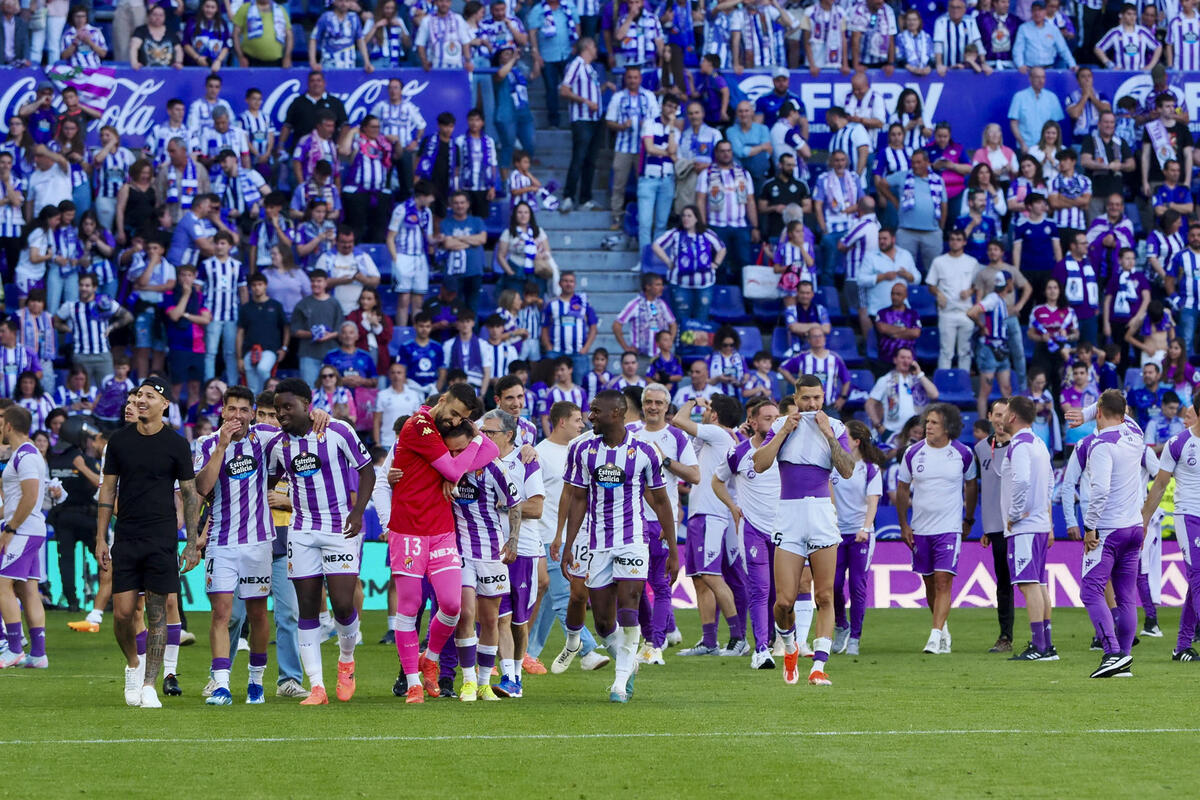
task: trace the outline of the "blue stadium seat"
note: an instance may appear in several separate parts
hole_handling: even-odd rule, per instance
[[[938,357],[940,348],[939,337],[939,333],[937,327],[926,327],[922,329],[916,343],[915,350],[918,361],[936,361]]]
[[[381,304],[383,312],[390,317],[394,318],[398,303],[398,299],[397,294],[391,286],[381,286],[379,287]]]
[[[1144,388],[1144,383],[1140,367],[1134,367],[1130,366],[1125,373],[1124,384],[1124,388],[1126,392],[1139,388]]]
[[[496,302],[498,294],[498,286],[495,284],[482,284],[478,298],[476,310],[479,315],[480,324],[476,328],[481,330],[483,326],[482,322],[495,311],[497,307]],[[482,333],[486,338],[486,331]]]
[[[878,336],[873,326],[868,329],[866,336],[866,345],[865,349],[866,355],[869,360],[875,361],[879,361]]]
[[[862,408],[865,404],[865,399],[859,398],[857,399],[853,396],[856,390],[869,393],[875,384],[875,376],[869,370],[863,369],[850,369],[851,397],[847,402],[847,406],[851,408]]]
[[[832,322],[837,323],[844,322],[847,318],[841,311],[839,294],[835,286],[829,285],[825,285],[820,287],[817,293],[816,302],[824,306],[828,312]]]
[[[19,301],[20,293],[16,284],[6,284],[4,287],[5,307],[8,314],[15,314],[19,309]]]
[[[485,230],[489,237],[500,237],[508,223],[509,204],[498,202],[492,202],[489,210],[489,214],[484,222]]]
[[[782,360],[786,358],[791,347],[790,337],[786,328],[781,326],[773,329],[771,344],[771,353],[774,359]]]
[[[389,353],[394,360],[399,354],[401,346],[415,338],[414,328],[407,326],[396,326],[393,330],[393,335],[389,343]]]
[[[960,369],[937,369],[933,374],[933,382],[939,393],[938,401],[961,406],[974,407],[975,401],[975,394],[972,388],[969,371]]]
[[[858,354],[857,342],[853,330],[847,327],[833,327],[827,339],[827,348],[841,357],[848,366],[862,364],[864,359]]]
[[[781,299],[776,298],[768,300],[754,300],[751,305],[753,317],[761,323],[771,324],[775,324],[780,320],[783,308]]]
[[[979,419],[979,415],[975,412],[965,410],[962,414],[962,422],[963,426],[962,431],[958,439],[962,443],[970,447],[975,444],[975,439],[973,431],[974,423]]]
[[[739,336],[741,344],[739,352],[747,362],[748,369],[750,367],[750,362],[755,353],[763,349],[763,340],[761,332],[757,327],[751,326],[737,326],[735,329]]]
[[[383,277],[387,277],[391,275],[392,260],[385,244],[379,244],[366,243],[358,245],[358,249],[365,254],[370,256]]]
[[[744,301],[739,287],[733,286],[717,285],[714,290],[710,315],[713,319],[723,323],[736,323],[745,321],[749,318],[745,312]]]
[[[922,284],[909,285],[908,304],[915,310],[922,319],[937,317],[937,305],[936,300],[928,287]]]
[[[641,264],[643,273],[652,273],[666,276],[668,272],[668,265],[656,256],[653,251],[652,245],[647,245],[642,252]]]
[[[293,49],[292,53],[293,57],[307,58],[307,46],[308,36],[304,26],[299,23],[293,23],[292,27],[293,31],[294,39]]]

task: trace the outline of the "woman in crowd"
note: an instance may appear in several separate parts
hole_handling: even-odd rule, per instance
[[[35,373],[31,371],[24,371],[18,375],[15,392],[13,398],[16,403],[30,411],[32,418],[31,430],[40,430],[46,427],[48,417],[55,407],[53,402],[46,394]]]
[[[61,214],[56,206],[47,205],[40,211],[34,224],[26,226],[23,248],[15,272],[15,280],[22,304],[33,288],[45,288],[47,271],[51,268],[57,269],[67,261],[55,253],[55,232],[61,223]]]
[[[231,31],[221,14],[217,0],[202,0],[196,14],[185,26],[182,41],[182,46],[189,65],[207,67],[213,72],[219,71],[231,53],[232,43]]]
[[[153,166],[149,160],[139,159],[130,166],[127,180],[117,192],[113,227],[117,243],[124,247],[130,239],[134,231],[143,230],[154,217],[157,206],[157,199],[154,183],[155,176]]]
[[[35,143],[27,125],[22,117],[15,115],[8,120],[8,132],[6,137],[0,145],[0,152],[10,152],[13,156],[13,173],[22,178],[28,178],[34,171],[33,155],[35,147]]]
[[[1035,417],[1032,428],[1034,434],[1042,440],[1053,458],[1062,451],[1062,433],[1053,395],[1048,387],[1047,374],[1038,368],[1029,372],[1026,396],[1033,401],[1035,409]]]
[[[354,425],[356,417],[354,398],[350,389],[342,385],[341,377],[333,367],[328,365],[322,365],[318,377],[318,385],[314,387],[311,407],[325,411],[334,417]]]
[[[408,66],[412,42],[410,30],[399,12],[396,0],[382,0],[375,8],[375,24],[367,38],[368,51],[373,65],[377,68],[385,68],[390,69]]]
[[[200,398],[187,409],[186,425],[189,435],[199,419],[205,419],[212,425],[214,430],[221,425],[221,411],[224,394],[227,389],[226,384],[221,379],[214,377],[208,379],[204,384]],[[189,398],[192,396],[189,391]]]
[[[63,30],[60,41],[61,51],[61,58],[72,66],[83,68],[93,68],[100,67],[102,62],[109,54],[108,44],[101,29],[89,23],[88,9],[83,6],[75,6],[70,8],[68,15],[70,25]],[[53,57],[49,63],[55,63]]]
[[[74,365],[69,372],[66,384],[58,387],[54,398],[56,407],[55,411],[64,410],[64,414],[73,416],[92,413],[96,398],[96,389],[90,385],[87,372],[82,366]],[[47,419],[47,427],[54,436],[54,441],[57,442],[58,430],[63,422],[57,421],[54,412]]]
[[[899,95],[895,109],[889,116],[888,123],[896,123],[901,125],[905,130],[904,140],[905,146],[914,149],[921,149],[928,144],[933,135],[933,130],[925,123],[920,97],[915,90],[906,88]]]
[[[34,288],[29,293],[24,306],[17,311],[15,315],[18,323],[18,345],[35,354],[43,365],[52,365],[57,356],[57,337],[54,330],[52,314],[46,309],[46,294],[44,288]],[[53,368],[44,367],[42,373],[41,385],[46,394],[53,394],[57,380]]]
[[[111,232],[102,225],[96,210],[92,209],[84,213],[80,218],[78,228],[78,238],[82,251],[81,273],[90,273],[96,275],[99,293],[113,297],[117,294],[118,278],[114,265],[114,259],[117,253],[116,241]]]
[[[145,67],[182,69],[184,51],[180,44],[178,35],[167,26],[166,10],[160,5],[154,4],[146,10],[146,23],[135,29],[130,40],[130,67],[135,70]]]
[[[1200,370],[1189,363],[1182,338],[1178,337],[1170,341],[1167,348],[1167,354],[1163,362],[1163,374],[1162,383],[1176,393],[1180,397],[1181,408],[1185,409],[1190,406],[1195,392],[1195,388],[1200,382]]]
[[[307,270],[313,268],[322,255],[333,251],[337,227],[336,223],[328,218],[329,206],[321,198],[315,198],[309,201],[305,209],[302,221],[296,229],[294,241],[296,259],[300,266]]]
[[[501,287],[520,290],[530,279],[538,284],[540,293],[545,294],[553,269],[549,241],[546,232],[538,226],[533,210],[528,203],[520,202],[513,208],[508,228],[503,232],[496,248],[496,260],[502,269]]]
[[[1018,163],[1018,173],[1009,186],[1007,204],[1008,209],[1015,214],[1026,216],[1025,201],[1029,194],[1036,193],[1044,197],[1048,196],[1047,182],[1043,170],[1041,162],[1032,155],[1027,153],[1021,156]]]
[[[726,250],[720,239],[702,222],[697,206],[689,205],[682,210],[677,227],[666,232],[653,243],[652,250],[657,257],[668,265],[668,283],[670,287],[672,309],[679,320],[692,319],[703,322],[708,321],[717,271],[725,256]]]
[[[1003,190],[995,183],[993,171],[989,163],[977,163],[973,168],[968,178],[967,193],[977,190],[985,192],[987,203],[984,213],[992,218],[999,227],[1007,213],[1008,207]]]
[[[714,335],[715,351],[708,359],[708,368],[710,379],[723,393],[740,399],[740,391],[751,371],[739,351],[740,337],[732,326],[724,325]]]
[[[1006,188],[1018,173],[1018,160],[1014,151],[1003,143],[1003,134],[1000,125],[996,123],[990,123],[985,126],[982,137],[981,147],[976,150],[973,156],[973,161],[977,164],[988,164],[992,171],[994,182]]]
[[[267,296],[278,301],[283,307],[286,318],[290,320],[293,309],[300,300],[311,294],[311,283],[306,272],[297,266],[290,249],[276,246],[271,249],[271,267],[263,271],[268,280]]]
[[[1058,378],[1069,359],[1074,345],[1081,335],[1075,311],[1069,307],[1058,280],[1049,278],[1043,288],[1043,302],[1031,310],[1027,335],[1035,345],[1031,363],[1034,370],[1040,370],[1050,377],[1051,389],[1056,395],[1060,384]]]
[[[1042,172],[1044,179],[1048,182],[1053,180],[1058,174],[1058,164],[1057,155],[1063,146],[1061,127],[1057,122],[1050,120],[1043,125],[1039,139],[1035,146],[1029,150],[1029,154],[1042,165]]]
[[[365,287],[360,294],[357,307],[347,315],[347,319],[357,325],[358,335],[356,347],[369,353],[376,364],[377,375],[387,375],[391,359],[389,347],[393,334],[393,324],[389,316],[383,312],[379,292],[376,288]]]
[[[523,352],[525,342],[530,336],[530,332],[521,326],[519,320],[523,306],[523,300],[520,292],[513,289],[504,289],[499,294],[495,313],[504,320],[504,340],[515,347],[519,354]]]

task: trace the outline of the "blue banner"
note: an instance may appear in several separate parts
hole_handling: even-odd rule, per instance
[[[925,123],[931,128],[939,121],[950,121],[954,140],[973,150],[981,145],[983,128],[992,121],[1001,124],[1006,145],[1015,145],[1008,121],[1009,105],[1014,94],[1029,87],[1029,78],[1015,71],[998,71],[986,76],[967,71],[951,71],[941,78],[935,72],[922,78],[899,69],[889,76],[878,70],[868,70],[872,90],[881,94],[888,114],[895,110],[898,97],[903,90],[911,88],[920,95]],[[829,144],[829,131],[824,113],[832,106],[841,105],[851,89],[850,77],[826,71],[814,79],[807,71],[792,71],[789,88],[803,100],[810,125],[810,147],[824,150]],[[1094,83],[1098,95],[1116,107],[1116,101],[1125,96],[1133,96],[1141,107],[1152,89],[1152,81],[1148,73],[1105,70],[1096,70]],[[1168,81],[1190,111],[1192,133],[1200,133],[1200,73],[1174,73]],[[739,93],[752,101],[774,89],[770,73],[746,73],[739,77],[730,72],[724,75],[731,87],[731,108]],[[1047,70],[1046,88],[1056,94],[1063,106],[1065,116],[1067,97],[1078,88],[1074,74],[1065,70]],[[1066,116],[1061,124],[1067,141],[1071,141],[1072,121]],[[880,145],[886,142],[881,132]]]
[[[387,98],[387,84],[394,77],[404,82],[404,96],[416,105],[428,124],[427,132],[436,131],[436,115],[448,109],[456,114],[459,130],[465,130],[465,110],[471,106],[470,81],[463,71],[430,71],[412,68],[377,71],[369,75],[357,70],[332,70],[325,72],[327,91],[342,99],[352,124],[362,119],[376,103]],[[115,88],[100,119],[89,125],[89,143],[97,145],[99,128],[108,124],[117,128],[126,146],[139,147],[154,125],[166,122],[166,102],[175,97],[188,103],[204,95],[204,81],[211,72],[203,68],[133,70],[126,67],[115,69]],[[244,95],[250,87],[260,88],[264,96],[263,110],[280,129],[292,100],[306,91],[308,69],[231,68],[220,71],[223,81],[222,96],[238,112],[245,108]],[[34,99],[37,84],[46,77],[40,69],[6,69],[0,72],[5,79],[0,94],[0,131],[7,133],[7,121],[16,114],[21,105]]]

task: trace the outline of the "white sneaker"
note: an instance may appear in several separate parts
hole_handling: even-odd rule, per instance
[[[860,654],[859,652],[860,640],[857,638],[849,638],[845,653],[848,655],[856,656]]]
[[[569,213],[574,207],[574,202],[570,197],[566,197],[561,202],[558,209],[560,213]]]
[[[146,656],[138,656],[139,662],[137,667],[138,683],[139,686],[144,683],[145,679],[146,663]]]
[[[850,630],[847,626],[842,628],[835,628],[835,634],[833,638],[832,653],[839,654],[845,653],[849,638]]]
[[[564,647],[551,663],[550,669],[553,674],[560,674],[565,673],[580,651],[579,648],[572,650]]]
[[[276,697],[306,698],[311,694],[300,683],[290,678],[285,680],[277,686]]]
[[[140,668],[130,668],[126,666],[124,671],[125,673],[125,687],[124,692],[127,705],[136,707],[141,705],[142,696],[141,692],[143,681],[139,674]]]
[[[582,670],[587,671],[592,671],[600,669],[608,665],[611,660],[608,656],[601,653],[596,649],[582,656],[580,660]]]
[[[45,655],[39,657],[35,657],[27,654],[19,664],[20,668],[33,669],[48,669],[48,657]]]
[[[590,200],[581,205],[580,208],[583,211],[591,211],[596,209],[599,207],[594,201]]]
[[[941,628],[941,640],[939,650],[939,654],[951,654],[951,637],[947,623]]]
[[[356,643],[355,641],[356,646],[363,644],[363,638],[362,634],[361,629],[356,633]]]
[[[767,650],[756,651],[751,657],[750,666],[754,670],[765,669],[775,669],[775,663],[771,652]]]
[[[156,690],[153,686],[145,685],[141,691],[141,699],[140,706],[143,708],[162,708],[162,704],[158,697]]]
[[[662,648],[650,648],[645,661],[641,662],[642,663],[666,666],[663,657]]]
[[[0,669],[13,668],[19,666],[25,657],[23,651],[13,652],[9,651],[5,651],[4,655],[0,655]]]
[[[236,648],[238,652],[250,652],[250,646],[247,640],[243,637],[238,637],[237,648]]]
[[[207,698],[211,696],[213,692],[219,685],[211,676],[200,694],[203,698]]]
[[[190,646],[196,642],[196,636],[191,632],[186,630],[182,630],[180,636],[180,646]]]
[[[782,658],[785,654],[785,645],[781,636],[777,636],[773,647],[771,653],[774,658]]]
[[[803,641],[797,641],[797,646],[800,658],[808,658],[813,656],[814,652],[807,642]]]
[[[683,640],[681,632],[677,629],[667,632],[666,639],[666,645],[668,648],[677,646],[681,644]]]
[[[941,652],[942,640],[942,632],[936,629],[931,631],[928,639],[923,649],[926,654],[938,654]]]
[[[637,664],[649,663],[649,659],[650,655],[654,649],[653,646],[648,643],[644,643],[639,650],[635,658]]]
[[[632,273],[640,273],[642,270],[642,264],[640,260],[634,264],[629,271]]]
[[[103,623],[103,612],[94,608],[93,610],[88,613],[86,617],[86,621],[98,625]]]

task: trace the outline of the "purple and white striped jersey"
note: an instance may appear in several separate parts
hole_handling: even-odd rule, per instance
[[[798,377],[802,375],[815,375],[820,379],[824,387],[825,405],[831,405],[839,398],[842,386],[850,380],[850,374],[843,359],[835,353],[828,351],[824,357],[818,357],[809,352],[798,354],[782,364],[780,368],[792,375]]]
[[[465,191],[484,191],[495,186],[498,174],[498,161],[496,141],[485,134],[477,136],[462,134],[454,139],[454,147],[456,151],[458,167],[450,176],[452,188]]]
[[[614,152],[629,154],[637,154],[641,148],[641,139],[644,123],[657,117],[660,112],[658,101],[653,92],[640,87],[635,95],[625,88],[614,94],[610,100],[606,110],[605,120],[618,124],[631,123],[630,127],[616,132],[614,146]]]
[[[523,417],[518,417],[518,429],[515,444],[517,450],[526,445],[533,446],[538,442],[540,432],[537,426],[527,418]]]
[[[358,481],[351,474],[371,463],[370,455],[349,424],[332,419],[323,434],[309,433],[303,436],[296,436],[280,431],[269,440],[265,449],[268,472],[281,471],[288,477],[293,508],[292,530],[331,533],[341,533],[351,508],[351,494]]]
[[[574,102],[570,103],[570,122],[598,121],[600,117],[601,87],[595,67],[584,60],[582,56],[576,56],[567,67],[562,83],[566,85],[572,93],[596,104],[597,109],[593,110],[583,103]]]
[[[389,225],[389,230],[395,234],[394,239],[396,254],[421,257],[426,255],[428,240],[433,234],[431,209],[418,206],[414,199],[410,198],[394,209]]]
[[[696,194],[706,196],[706,221],[709,226],[722,227],[747,227],[746,207],[749,202],[753,202],[754,186],[748,171],[735,164],[723,169],[715,163],[697,175]]]
[[[202,262],[196,278],[196,283],[204,292],[208,308],[212,311],[212,322],[237,321],[240,303],[239,291],[247,286],[247,276],[245,267],[240,261],[232,257],[222,262],[214,256],[206,259]]]
[[[915,535],[937,535],[960,532],[963,524],[963,495],[966,482],[977,478],[977,467],[973,452],[965,445],[955,440],[940,448],[931,446],[926,439],[908,448],[901,460],[897,477],[898,481],[910,484],[912,495],[912,514],[911,527]]]
[[[37,372],[42,370],[42,366],[36,354],[19,345],[11,348],[0,346],[0,397],[13,398],[16,388],[18,376],[25,371]]]
[[[0,208],[0,238],[18,238],[22,236],[25,223],[21,204],[6,204]],[[9,190],[17,191],[24,197],[28,192],[28,181],[11,172],[9,178],[0,182],[0,192],[7,196]]]
[[[607,446],[600,434],[594,433],[573,443],[569,452],[564,483],[587,490],[587,512],[584,521],[591,551],[608,550],[619,546],[644,543],[644,516],[641,498],[646,490],[664,488],[661,460],[652,446],[640,441],[627,431],[623,441],[615,447]]]
[[[1118,25],[1107,32],[1094,47],[1099,52],[1109,51],[1111,55],[1111,65],[1114,69],[1137,71],[1145,69],[1150,57],[1159,46],[1153,32],[1137,24],[1131,32]]]
[[[379,101],[372,109],[372,114],[380,119],[381,133],[386,136],[397,136],[398,146],[404,148],[417,139],[416,133],[426,128],[427,124],[416,105],[406,99],[402,99],[400,103],[394,104],[386,100]]]
[[[129,169],[136,160],[131,150],[124,147],[120,147],[105,157],[99,167],[94,167],[93,177],[95,181],[98,197],[115,199],[122,185],[126,182]]]
[[[626,388],[631,387],[639,387],[644,389],[648,384],[644,378],[637,376],[631,379],[627,378],[623,375],[619,375],[608,383],[604,388],[608,390],[622,391]]]
[[[1188,248],[1177,254],[1171,261],[1166,264],[1166,274],[1176,278],[1176,296],[1178,300],[1180,309],[1200,309],[1200,254]]]
[[[266,443],[279,433],[275,427],[254,425],[242,439],[230,442],[225,451],[224,462],[209,500],[210,516],[208,547],[220,548],[256,544],[271,541],[275,538],[274,526],[267,500],[267,493],[269,486],[267,465],[264,457]],[[213,457],[219,440],[219,433],[211,433],[196,442],[195,471],[200,472]]]
[[[856,280],[858,271],[868,254],[879,250],[878,243],[878,236],[881,226],[875,214],[871,213],[856,219],[841,240],[849,247],[845,253],[846,280]]]
[[[708,362],[709,373],[712,378],[724,376],[733,379],[733,383],[722,383],[718,385],[719,390],[724,394],[735,397],[740,396],[740,385],[749,369],[742,355],[736,351],[727,357],[720,352],[716,352],[711,355]]]
[[[543,315],[543,327],[549,330],[550,350],[565,354],[578,353],[582,351],[591,327],[598,324],[598,318],[594,309],[582,295],[576,294],[567,299],[560,297],[547,303]]]
[[[857,461],[851,478],[842,478],[840,474],[834,472],[831,477],[836,508],[839,534],[855,534],[865,525],[867,509],[867,498],[871,496],[882,497],[882,474],[876,464],[864,461]]]
[[[564,389],[555,385],[547,390],[544,405],[544,412],[548,417],[550,408],[557,402],[571,402],[578,406],[585,416],[588,412],[590,399],[581,387],[574,385],[569,389]]]
[[[1092,191],[1092,181],[1087,177],[1076,173],[1070,176],[1058,175],[1051,179],[1049,188],[1051,195],[1056,195],[1069,200],[1076,200],[1086,194],[1090,195]],[[1085,230],[1087,226],[1086,208],[1073,207],[1057,209],[1054,214],[1054,220],[1059,227],[1080,230]]]
[[[545,498],[546,494],[541,468],[538,460],[534,459],[527,464],[522,461],[519,446],[505,456],[495,461],[506,475],[511,486],[515,487],[517,500],[522,503],[538,496]],[[518,556],[534,558],[545,558],[545,552],[539,528],[535,520],[527,520],[522,523],[518,538],[517,551]]]
[[[607,388],[612,379],[612,375],[607,371],[598,373],[593,370],[586,373],[583,377],[582,387],[584,395],[589,402],[593,399],[598,392]]]
[[[28,410],[32,416],[31,431],[47,430],[46,421],[49,415],[55,408],[53,401],[47,396],[24,398],[16,400],[16,404]]]
[[[1173,55],[1172,69],[1189,72],[1200,70],[1200,14],[1194,14],[1190,17],[1181,12],[1171,20],[1167,27],[1166,43],[1171,46]]]
[[[58,317],[68,323],[71,327],[76,355],[98,355],[110,352],[108,336],[108,326],[113,315],[119,311],[120,306],[108,297],[102,295],[90,302],[76,301],[64,303],[57,312]]]
[[[481,469],[466,473],[459,481],[457,488],[458,494],[453,503],[453,507],[460,552],[464,557],[488,560],[499,560],[510,529],[507,510],[520,502],[518,489],[498,463],[494,460]]]
[[[750,439],[745,439],[731,447],[716,468],[714,476],[725,483],[742,511],[746,520],[759,531],[771,535],[775,529],[776,509],[780,499],[780,477],[778,464],[774,462],[766,472],[759,473],[754,469],[753,458],[756,450]]]

